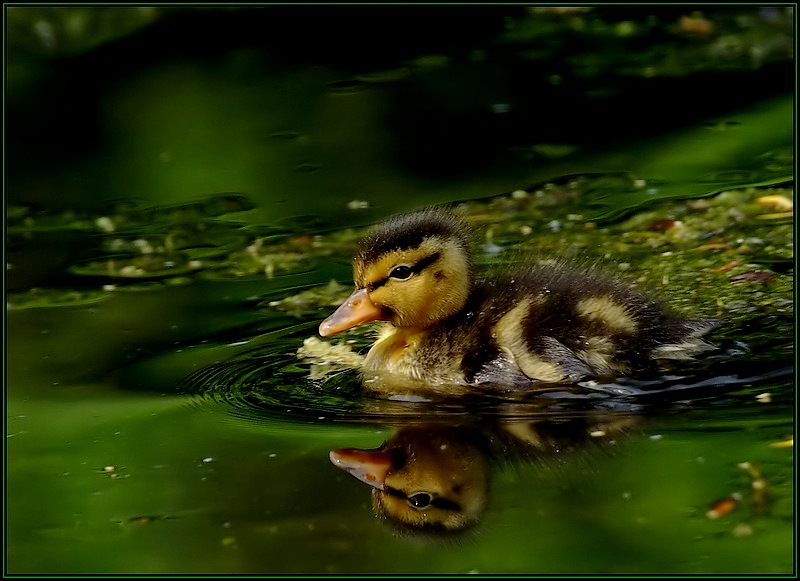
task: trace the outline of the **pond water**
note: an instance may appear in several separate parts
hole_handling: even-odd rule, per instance
[[[9,18],[6,232],[6,573],[11,574],[790,574],[795,570],[794,495],[793,15],[790,8],[729,7],[701,12],[665,7],[554,10],[513,8],[412,9],[321,7],[225,9],[17,9]],[[721,321],[708,338],[717,350],[660,374],[566,386],[530,393],[483,393],[451,398],[382,398],[364,389],[351,361],[373,341],[370,328],[323,341],[316,328],[352,288],[350,256],[365,226],[398,211],[444,202],[453,205],[479,232],[479,267],[550,255],[598,260],[614,273],[657,294],[683,314]],[[371,467],[388,459],[401,465],[392,475],[425,505],[427,491],[446,484],[460,490],[452,530],[404,525],[389,496],[376,492]]]

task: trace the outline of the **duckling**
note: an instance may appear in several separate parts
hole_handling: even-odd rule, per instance
[[[327,337],[375,320],[385,322],[379,336],[361,365],[366,382],[379,392],[397,390],[438,392],[449,395],[466,393],[476,386],[505,390],[525,390],[548,384],[574,383],[589,378],[611,377],[656,369],[658,360],[687,359],[713,347],[700,338],[717,324],[714,320],[681,318],[668,313],[664,305],[595,272],[552,262],[531,264],[492,278],[478,278],[472,261],[469,227],[453,214],[435,209],[427,209],[392,217],[368,232],[359,245],[353,263],[356,289],[344,303],[319,325],[320,336]]]

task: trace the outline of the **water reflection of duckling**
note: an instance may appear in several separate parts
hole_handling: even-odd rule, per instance
[[[467,225],[449,213],[428,209],[391,218],[366,234],[354,258],[355,292],[318,328],[321,336],[329,336],[371,321],[388,322],[362,364],[366,379],[371,375],[407,378],[410,392],[419,389],[453,395],[469,391],[470,385],[485,385],[511,389],[529,389],[537,383],[572,383],[588,377],[614,376],[657,368],[657,360],[687,359],[711,347],[699,338],[716,324],[712,320],[684,319],[668,314],[662,305],[621,284],[585,270],[571,269],[562,264],[532,265],[490,280],[479,281],[474,278]]]
[[[332,451],[329,456],[333,464],[373,487],[372,493],[373,507],[376,515],[389,521],[403,531],[422,533],[454,533],[466,530],[479,523],[487,503],[490,460],[539,459],[556,452],[561,456],[571,449],[585,449],[588,445],[606,443],[638,425],[637,417],[621,417],[603,422],[578,419],[503,422],[484,425],[423,425],[399,428],[379,449],[367,450],[347,448]]]
[[[396,524],[411,530],[435,532],[459,531],[477,523],[483,510],[487,494],[487,480],[486,459],[479,440],[471,430],[455,431],[451,428],[427,426],[402,429],[377,450],[343,449],[332,451],[330,457],[333,463],[373,487],[373,506],[378,515],[389,519]]]

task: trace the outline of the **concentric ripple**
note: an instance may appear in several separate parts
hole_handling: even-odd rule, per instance
[[[302,344],[302,340],[284,338],[280,343],[265,346],[230,360],[213,364],[190,375],[183,383],[183,391],[194,395],[201,401],[230,406],[232,415],[251,421],[264,422],[276,419],[304,423],[329,423],[348,422],[401,424],[411,422],[450,422],[471,418],[530,420],[554,416],[601,412],[626,414],[690,407],[739,406],[770,389],[777,398],[791,382],[793,366],[791,361],[752,361],[723,355],[697,363],[681,372],[644,379],[623,378],[609,383],[584,382],[571,386],[558,386],[526,392],[504,392],[494,389],[476,389],[474,394],[454,398],[432,399],[418,397],[379,398],[363,388],[358,371],[352,368],[334,372],[321,378],[313,376],[310,364],[298,358],[290,346]]]

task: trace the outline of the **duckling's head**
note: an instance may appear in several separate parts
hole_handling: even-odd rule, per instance
[[[377,516],[386,519],[401,531],[416,533],[458,533],[471,528],[480,521],[486,504],[488,484],[488,468],[484,452],[459,430],[444,428],[403,428],[376,450],[342,449],[332,451],[329,456],[334,465],[346,471],[372,487],[373,507]]]
[[[467,226],[452,214],[431,210],[425,210],[393,217],[369,231],[361,242],[354,258],[354,279],[357,289],[339,308],[320,325],[319,333],[323,336],[333,335],[369,321],[382,320],[391,322],[394,326],[426,328],[436,324],[461,310],[467,301],[472,285],[472,264]]]

